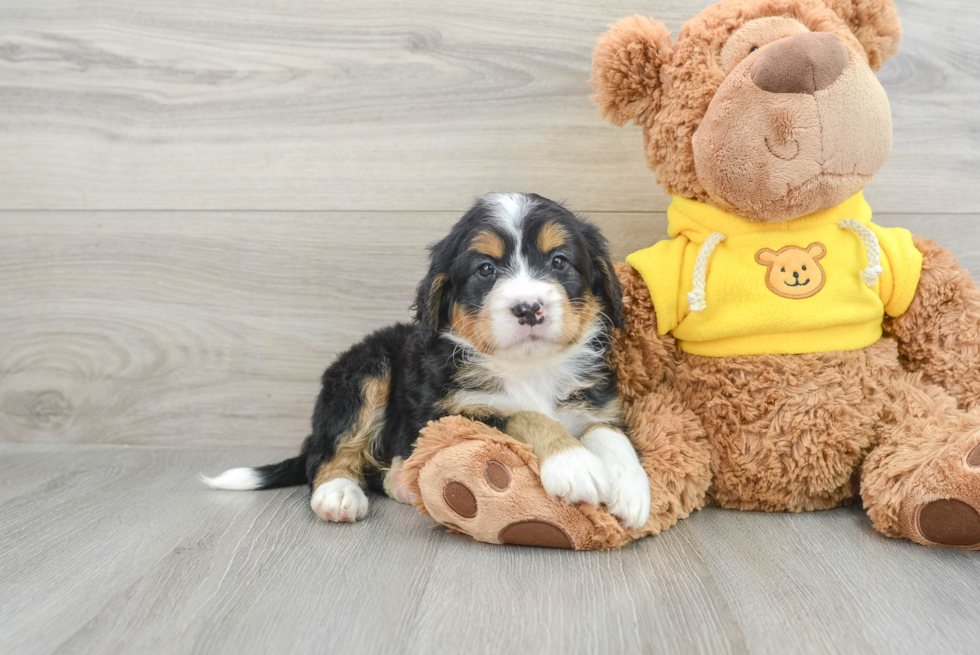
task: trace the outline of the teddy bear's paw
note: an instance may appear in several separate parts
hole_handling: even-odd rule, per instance
[[[937,544],[967,548],[980,548],[980,514],[972,505],[957,499],[942,499],[926,503],[919,508],[916,521],[919,532],[926,539]]]
[[[368,500],[365,494],[356,481],[348,478],[338,478],[321,484],[312,494],[310,502],[311,508],[321,519],[332,522],[354,522],[365,517],[368,510]]]
[[[943,497],[920,504],[914,514],[914,528],[923,539],[931,544],[973,550],[980,550],[980,470],[980,445],[975,445],[964,457],[960,456],[961,461],[954,462],[949,471],[950,475],[944,479],[946,489],[940,492]]]
[[[579,447],[563,451],[546,459],[541,466],[541,482],[547,495],[554,500],[572,504],[584,502],[596,505],[608,497],[609,483],[606,470],[601,460],[585,448]]]
[[[488,542],[584,550],[600,547],[596,525],[577,507],[550,500],[537,474],[516,454],[499,443],[477,440],[469,440],[441,450],[429,459],[419,472],[419,489],[425,510],[436,520],[452,530],[467,534],[480,541]],[[572,493],[570,485],[565,493]]]

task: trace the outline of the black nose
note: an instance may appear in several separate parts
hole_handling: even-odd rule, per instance
[[[799,272],[794,272],[793,275],[793,277],[798,279],[799,277]]]
[[[522,302],[512,307],[512,313],[518,318],[518,322],[522,325],[526,324],[532,326],[544,322],[544,316],[537,315],[541,307],[541,303],[537,302],[530,304]]]

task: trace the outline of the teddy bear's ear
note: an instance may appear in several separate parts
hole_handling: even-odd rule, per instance
[[[887,59],[897,53],[902,31],[897,9],[893,0],[823,0],[826,4],[838,14],[849,26],[851,31],[863,47],[868,57],[870,67],[875,71],[879,70]]]
[[[597,92],[591,99],[598,104],[600,115],[615,125],[622,125],[631,120],[642,122],[643,118],[659,109],[662,95],[661,66],[670,60],[672,53],[672,43],[669,30],[663,24],[641,16],[634,16],[615,23],[599,40],[593,56],[593,72],[590,83]]]
[[[816,242],[817,243],[810,244],[807,249],[807,254],[814,260],[818,260],[822,258],[826,255],[826,249],[822,243]]]

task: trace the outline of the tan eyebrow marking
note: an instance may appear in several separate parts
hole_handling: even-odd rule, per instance
[[[539,251],[546,253],[565,245],[568,235],[564,227],[553,221],[549,221],[541,229],[538,235],[537,244]]]
[[[482,254],[498,259],[502,258],[504,254],[504,242],[500,236],[488,230],[479,232],[472,240],[470,246],[470,248]]]

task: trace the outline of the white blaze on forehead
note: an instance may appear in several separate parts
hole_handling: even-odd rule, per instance
[[[492,205],[493,215],[498,225],[503,229],[509,232],[519,241],[521,237],[523,221],[533,203],[528,196],[518,193],[495,193],[484,196],[486,200]]]
[[[527,272],[527,263],[522,252],[522,237],[524,220],[534,203],[532,199],[525,194],[515,193],[492,193],[483,197],[490,204],[495,224],[504,232],[510,235],[514,239],[515,245],[512,267],[518,274]]]

